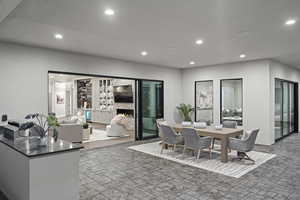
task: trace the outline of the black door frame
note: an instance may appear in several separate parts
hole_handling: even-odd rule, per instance
[[[295,82],[283,79],[277,78],[275,78],[274,83],[274,99],[275,97],[276,99],[275,92],[276,92],[275,88],[276,80],[279,80],[280,82],[281,87],[282,91],[281,104],[281,114],[280,112],[281,118],[280,122],[281,128],[280,126],[281,132],[281,137],[274,140],[276,142],[292,134],[293,133],[297,133],[299,128],[299,105],[298,101],[299,97],[298,82]],[[289,132],[287,135],[283,135],[283,102],[284,98],[283,91],[283,83],[285,82],[290,84],[294,84],[294,130],[290,132],[290,125],[288,125],[288,128]],[[290,92],[288,92],[288,106],[290,109]],[[288,84],[288,91],[290,91],[290,88]],[[273,114],[275,115],[275,109]],[[290,116],[287,117],[290,118]],[[291,119],[287,120],[290,121],[290,120]],[[275,135],[275,130],[274,133]],[[274,100],[275,103],[275,99]],[[275,121],[274,122],[275,124]],[[274,127],[275,129],[275,126]]]
[[[135,82],[135,101],[135,117],[134,115],[135,121],[135,140],[140,140],[149,139],[153,138],[154,137],[148,138],[141,138],[141,139],[138,137],[140,134],[142,125],[142,123],[140,127],[140,121],[142,121],[138,119],[138,116],[141,116],[140,113],[141,112],[138,106],[140,97],[140,92],[137,92],[137,90],[140,90],[139,83],[142,81],[155,81],[162,82],[162,88],[163,92],[162,99],[163,97],[162,103],[163,101],[162,110],[163,108],[162,113],[164,118],[164,81],[162,80],[148,79],[133,78],[129,77],[115,76],[108,75],[94,74],[81,73],[71,72],[59,71],[55,71],[49,70],[47,74],[47,91],[48,111],[49,113],[49,74],[56,74],[71,75],[86,76],[93,77],[112,78],[121,79],[134,80]],[[157,136],[158,138],[158,133]]]
[[[159,82],[162,83],[162,93],[161,97],[162,105],[162,114],[161,118],[164,118],[164,81],[162,80],[155,80],[143,79],[139,79],[137,83],[138,85],[138,105],[138,109],[135,109],[139,111],[137,117],[137,121],[136,125],[138,125],[137,129],[138,131],[136,136],[136,140],[143,140],[155,138],[159,137],[158,133],[158,129],[156,135],[145,137],[143,135],[143,121],[142,117],[143,107],[143,99],[141,93],[142,95],[142,82],[145,81]]]

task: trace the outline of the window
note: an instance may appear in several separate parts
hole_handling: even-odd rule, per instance
[[[221,80],[221,115],[220,113],[221,119],[221,123],[223,123],[223,121],[236,121],[240,127],[243,123],[243,80],[241,79],[229,79],[227,80]]]
[[[209,80],[210,81],[196,81],[195,84],[195,121],[199,121],[208,123],[209,124],[213,123],[213,81]]]

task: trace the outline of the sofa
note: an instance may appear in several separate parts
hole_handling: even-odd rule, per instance
[[[59,118],[58,121],[60,125],[60,126],[56,128],[58,132],[58,138],[64,140],[75,143],[81,143],[83,140],[83,129],[82,125],[78,119],[64,118]],[[48,134],[53,135],[53,131],[50,130]]]
[[[58,134],[58,138],[64,140],[69,141],[67,142],[81,143],[83,139],[83,129],[81,124],[60,124],[59,128],[58,126],[57,128]]]

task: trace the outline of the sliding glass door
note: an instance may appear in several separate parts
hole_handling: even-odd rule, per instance
[[[295,83],[283,80],[277,79],[275,79],[275,131],[274,129],[275,135],[275,140],[277,140],[294,132],[297,131],[298,127],[295,123],[296,122],[298,117],[298,113],[296,108],[298,107],[297,101],[298,95],[298,85]]]
[[[139,121],[138,126],[139,133],[138,134],[138,139],[142,140],[143,139],[158,137],[158,131],[156,123],[156,120],[164,117],[163,112],[164,108],[163,107],[163,83],[164,82],[160,81],[139,80],[139,100],[138,104],[139,108],[138,121]]]
[[[275,135],[275,139],[278,139],[282,137],[282,106],[283,98],[282,100],[283,94],[282,82],[278,80],[276,80],[275,83],[275,117],[275,131],[274,129]]]
[[[290,123],[289,114],[289,83],[285,82],[283,82],[283,96],[282,113],[282,127],[283,131],[282,132],[283,136],[285,136],[289,134],[289,121]]]

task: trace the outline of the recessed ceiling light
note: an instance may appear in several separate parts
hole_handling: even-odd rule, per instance
[[[285,24],[285,25],[290,26],[295,24],[296,22],[296,20],[294,19],[290,19],[286,21]]]
[[[241,58],[245,58],[247,56],[245,54],[241,54],[240,57]]]
[[[142,50],[141,55],[144,56],[148,55],[148,52],[144,51],[143,52]]]
[[[196,63],[194,61],[190,61],[190,65],[194,65]]]
[[[198,45],[199,45],[203,44],[203,40],[199,39],[198,41],[197,39],[195,43]]]
[[[116,13],[115,12],[113,9],[109,9],[109,8],[105,10],[104,13],[105,15],[112,16]]]
[[[63,35],[61,34],[56,34],[53,36],[57,39],[63,39]]]

